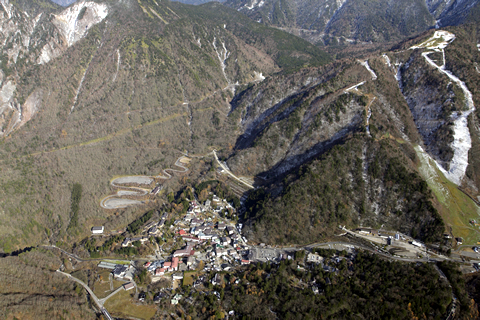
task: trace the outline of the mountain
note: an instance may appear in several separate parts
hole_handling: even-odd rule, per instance
[[[370,56],[368,60],[348,60],[332,64],[313,73],[296,74],[295,82],[286,78],[282,83],[294,83],[298,85],[271,89],[267,80],[251,88],[234,106],[241,109],[243,133],[238,139],[234,152],[226,162],[233,171],[258,177],[263,188],[251,193],[246,202],[249,237],[261,242],[288,243],[309,243],[330,235],[338,224],[381,226],[401,231],[430,242],[440,242],[445,228],[456,234],[462,234],[473,242],[478,235],[476,231],[463,233],[478,212],[478,167],[475,155],[478,151],[478,134],[474,124],[478,122],[478,109],[474,109],[479,102],[478,82],[480,73],[475,69],[478,62],[478,26],[452,28],[450,32],[439,31],[402,44],[396,51]]]
[[[110,290],[109,271],[100,271],[97,260],[138,259],[134,282],[150,298],[173,283],[167,278],[151,284],[144,259],[167,257],[180,248],[181,228],[187,231],[186,213],[211,197],[210,207],[227,198],[238,210],[202,213],[208,228],[227,215],[230,228],[236,222],[250,255],[262,254],[267,263],[256,261],[249,266],[221,263],[222,273],[205,252],[221,249],[207,241],[195,257],[204,256],[211,273],[188,272],[175,293],[185,295],[177,306],[165,298],[157,309],[151,302],[140,303],[122,288],[103,306],[123,318],[185,317],[225,317],[225,310],[232,310],[235,316],[268,318],[313,317],[348,318],[357,313],[366,318],[440,317],[453,312],[459,317],[478,318],[477,307],[465,291],[462,274],[452,261],[432,262],[429,249],[435,251],[435,259],[445,259],[460,241],[469,249],[479,241],[478,218],[480,211],[480,24],[476,19],[477,2],[399,1],[332,1],[316,3],[270,2],[238,3],[232,8],[216,2],[195,6],[159,0],[113,0],[77,1],[66,8],[45,0],[0,0],[0,192],[0,282],[0,318],[97,319],[91,301],[101,306]],[[391,255],[361,239],[338,236],[360,226],[426,243],[408,260]],[[337,45],[335,59],[313,43],[335,44],[366,43],[367,49]],[[166,212],[162,234],[149,235],[149,221],[159,221]],[[345,239],[357,244],[354,250],[324,249]],[[306,264],[306,250],[321,254],[313,257],[324,264]],[[89,286],[102,301],[88,300],[82,285]],[[277,264],[267,262],[280,252],[288,257]],[[103,226],[103,235],[92,234],[93,226]],[[286,32],[301,31],[311,42]],[[127,237],[134,242],[130,248],[122,246]],[[190,294],[192,281],[200,285]],[[323,248],[311,245],[323,241]],[[124,283],[113,281],[118,289]]]
[[[478,6],[478,0],[451,1],[435,0],[430,1],[416,0],[388,1],[326,0],[318,1],[248,0],[227,0],[225,4],[245,14],[255,21],[282,29],[299,36],[315,44],[328,45],[338,45],[361,44],[396,41],[419,33],[434,27],[438,21],[439,26],[457,25],[463,23],[467,18]]]
[[[267,242],[303,243],[330,236],[339,224],[355,227],[359,225],[382,226],[401,231],[428,242],[438,242],[446,230],[456,235],[469,222],[450,223],[463,211],[475,212],[479,186],[478,137],[474,130],[478,113],[474,107],[478,102],[478,24],[459,26],[437,33],[433,30],[399,43],[388,53],[375,52],[361,59],[349,58],[332,62],[328,55],[308,42],[280,30],[259,23],[217,2],[194,7],[173,2],[138,1],[78,2],[65,9],[41,1],[32,2],[26,13],[26,2],[2,2],[3,17],[1,21],[3,42],[1,95],[2,101],[1,190],[1,247],[6,251],[44,241],[69,245],[87,235],[91,226],[101,224],[112,230],[120,229],[143,212],[134,206],[111,211],[105,208],[103,199],[111,193],[113,177],[128,175],[157,176],[160,169],[172,167],[181,151],[205,157],[214,149],[234,173],[254,182],[257,189],[247,198],[235,183],[227,183],[246,199],[246,232],[254,239]],[[190,181],[203,180],[202,172],[212,172],[204,160],[189,175]],[[181,182],[173,179],[164,186],[168,191],[178,192]],[[334,11],[353,12],[356,4],[345,2]],[[143,201],[145,208],[154,207],[165,200]],[[466,203],[459,208],[447,192]],[[308,226],[309,234],[301,234],[302,226]]]
[[[434,0],[427,0],[426,2],[429,10],[434,17],[437,21],[437,26],[442,27],[453,25],[457,25],[474,20],[478,21],[479,1],[463,0],[456,1]]]
[[[137,174],[155,174],[158,167],[145,168],[148,163],[173,165],[179,150],[188,150],[193,153],[205,152],[211,146],[224,146],[235,141],[235,122],[227,118],[230,100],[239,87],[279,72],[290,73],[304,67],[321,65],[330,61],[329,56],[309,43],[282,31],[255,23],[246,17],[217,3],[196,7],[144,0],[134,1],[78,2],[65,9],[53,6],[35,15],[27,14],[20,3],[4,1],[2,5],[3,15],[1,21],[3,48],[1,87],[2,137],[2,177],[0,229],[0,245],[5,251],[46,240],[71,242],[88,233],[90,224],[102,223],[116,216],[99,206],[99,200],[110,192],[109,181],[112,175]],[[80,218],[72,214],[71,190],[77,183],[83,187]],[[30,4],[43,8],[44,2],[38,1]],[[30,212],[26,216],[17,212]]]

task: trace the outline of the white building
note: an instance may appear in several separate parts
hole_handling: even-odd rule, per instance
[[[309,253],[307,257],[307,262],[314,263],[322,263],[324,259],[320,256],[316,254]]]
[[[104,231],[104,226],[99,226],[101,227],[92,227],[91,232],[94,234],[102,234]]]

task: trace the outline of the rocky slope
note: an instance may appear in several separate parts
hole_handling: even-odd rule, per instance
[[[460,0],[456,1],[434,0],[427,0],[426,2],[429,10],[434,17],[437,21],[436,26],[441,27],[452,25],[458,25],[470,20],[475,19],[474,17],[475,13],[478,9],[479,2],[476,0]]]
[[[73,3],[77,1],[78,0],[53,0],[51,1],[59,5],[64,6],[68,6]]]
[[[91,28],[103,20],[108,13],[107,5],[83,1],[58,14],[49,13],[43,9],[34,16],[23,9],[21,5],[14,5],[7,0],[1,3],[1,15],[0,20],[1,40],[3,44],[2,53],[2,70],[0,74],[0,92],[1,100],[0,104],[1,128],[1,135],[7,135],[22,126],[33,117],[39,109],[43,94],[41,90],[34,90],[28,98],[23,103],[17,99],[16,90],[18,85],[19,75],[32,66],[45,64],[62,54],[70,47],[85,36]],[[55,10],[55,6],[50,7]]]

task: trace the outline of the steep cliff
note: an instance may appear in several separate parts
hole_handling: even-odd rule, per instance
[[[85,37],[90,28],[102,21],[106,16],[108,12],[106,5],[83,1],[58,14],[51,13],[59,8],[43,2],[33,2],[29,7],[23,2],[13,4],[6,0],[1,3],[0,29],[1,33],[0,40],[3,44],[1,61],[2,65],[2,76],[0,110],[0,135],[7,135],[31,119],[34,114],[39,110],[41,102],[41,91],[36,91],[34,96],[25,104],[18,100],[17,87],[23,73],[37,64],[44,64],[64,53],[67,49],[78,41]]]

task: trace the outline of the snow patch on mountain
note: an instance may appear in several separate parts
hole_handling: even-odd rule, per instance
[[[449,180],[458,185],[460,185],[466,171],[468,164],[468,153],[472,145],[471,137],[469,131],[467,118],[475,109],[472,94],[464,83],[450,71],[445,68],[445,47],[455,39],[455,35],[446,31],[436,31],[434,35],[423,43],[417,46],[412,47],[412,49],[423,48],[429,49],[434,51],[426,51],[421,54],[425,58],[426,62],[448,77],[461,88],[464,94],[465,98],[466,111],[460,112],[454,112],[451,117],[454,122],[454,140],[451,146],[454,152],[453,158],[450,163],[448,171],[437,163],[439,168]],[[437,65],[428,55],[434,52],[442,52],[444,57],[442,66]]]
[[[371,106],[375,100],[377,98],[375,97],[374,97],[367,106],[367,110],[366,125],[366,131],[368,136],[371,137],[369,123],[372,113]]]
[[[424,48],[426,49],[433,50],[439,52],[444,49],[452,42],[456,39],[454,34],[447,31],[441,30],[437,30],[439,31],[435,31],[434,35],[430,38],[418,45],[413,46],[410,48],[411,50]]]
[[[475,109],[472,94],[468,89],[463,81],[458,78],[449,71],[445,69],[444,65],[440,67],[433,62],[428,56],[428,53],[422,53],[428,63],[433,66],[446,75],[461,88],[465,96],[468,110],[463,112],[455,112],[451,115],[454,120],[454,140],[452,144],[452,148],[454,151],[454,155],[450,164],[450,169],[444,173],[447,178],[456,184],[459,185],[465,174],[468,164],[468,153],[471,147],[471,138],[468,126],[467,118]]]
[[[226,69],[226,65],[225,63],[229,56],[230,56],[230,52],[226,49],[226,46],[224,42],[221,42],[222,46],[221,50],[218,48],[216,43],[217,41],[216,37],[215,37],[212,43],[212,44],[214,48],[221,65],[222,72],[226,80],[229,85],[231,84],[227,76],[225,69]]]
[[[265,75],[264,77],[262,72],[260,72],[254,71],[254,82],[260,82],[264,80],[265,80]]]
[[[364,81],[360,83],[348,88],[343,92],[346,93],[353,90],[357,90],[359,86],[361,86],[365,84],[365,81]]]
[[[368,70],[366,71],[369,71],[372,76],[372,80],[376,80],[377,79],[377,75],[375,73],[371,68],[368,63],[368,60],[364,60],[366,61],[360,61],[358,62]]]
[[[83,74],[78,87],[76,91],[76,95],[75,96],[74,101],[69,114],[71,114],[73,111],[75,107],[78,100],[79,95],[83,85],[84,80],[88,70],[90,64],[90,62],[88,66],[85,70]]]
[[[393,66],[391,64],[390,57],[389,59],[388,55],[384,54],[381,56],[385,59],[385,63],[386,63],[388,67],[389,67]]]
[[[265,1],[261,0],[260,2],[257,0],[252,0],[251,4],[249,5],[245,4],[244,7],[249,10],[252,10],[257,7],[262,7],[265,3]]]
[[[121,58],[120,51],[118,48],[116,52],[117,54],[117,67],[116,72],[115,74],[112,82],[115,82],[116,79],[118,74],[121,62]]]

